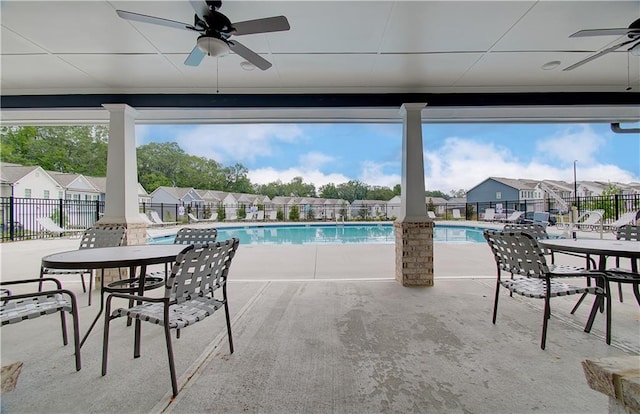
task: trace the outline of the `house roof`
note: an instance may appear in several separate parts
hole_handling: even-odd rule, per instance
[[[35,170],[40,169],[45,172],[41,167],[37,166],[23,166],[15,164],[5,163],[0,163],[0,176],[4,182],[13,184],[21,179]]]

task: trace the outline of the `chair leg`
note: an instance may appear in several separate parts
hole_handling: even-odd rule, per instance
[[[622,287],[622,283],[618,282],[618,289],[619,299],[622,304],[623,302],[623,296]]]
[[[545,349],[546,345],[546,341],[548,322],[551,314],[550,309],[550,279],[547,278],[546,283],[545,305],[543,315],[543,325],[541,343],[541,349]]]
[[[76,370],[79,371],[81,370],[80,338],[79,319],[77,301],[75,296],[71,296],[72,308],[71,312],[73,321],[73,328],[75,360],[76,364]]]
[[[640,283],[633,283],[633,292],[637,302],[640,307]]]
[[[93,270],[90,270],[89,274],[88,272],[89,278],[89,283],[88,302],[88,306],[91,306],[92,302],[92,296],[94,277]]]
[[[80,273],[81,282],[83,291],[83,293],[86,293],[86,286],[84,277],[84,273]]]
[[[500,285],[500,281],[498,280],[496,284],[495,294],[494,303],[493,314],[492,321],[494,325],[496,322],[498,304],[499,296]]]
[[[224,306],[225,310],[226,320],[228,335],[230,353],[233,354],[234,350],[232,336],[230,317],[230,314],[228,305],[228,301],[226,295],[226,283],[223,287]]]
[[[171,379],[172,389],[174,399],[178,394],[178,389],[174,358],[172,349],[171,336],[167,317],[165,321],[164,327],[166,343],[168,356]]]
[[[605,288],[605,296],[603,300],[605,301],[606,315],[605,314],[606,324],[606,342],[609,346],[611,343],[611,306],[612,308],[611,299],[611,294],[609,284],[606,280],[604,284]]]
[[[60,314],[63,340],[63,344],[65,347],[68,343],[67,328],[66,323],[66,319],[64,311],[61,311]]]
[[[108,347],[109,336],[109,332],[111,317],[111,301],[112,297],[110,296],[106,300],[105,315],[105,319],[103,335],[103,340],[102,363],[102,376],[105,376],[107,372]]]

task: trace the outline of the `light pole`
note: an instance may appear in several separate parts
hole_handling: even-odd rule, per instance
[[[577,209],[579,210],[579,202],[577,190],[577,185],[576,170],[576,166],[577,160],[574,160],[573,165],[574,185],[574,196]]]

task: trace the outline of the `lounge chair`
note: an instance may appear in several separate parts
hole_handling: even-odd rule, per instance
[[[484,213],[483,220],[486,221],[491,221],[491,222],[495,221],[495,209],[491,208],[487,208]]]
[[[256,217],[256,221],[264,221],[264,212],[265,211],[261,210],[257,212]]]
[[[273,221],[277,220],[277,210],[270,210],[268,213],[268,217],[267,215],[268,220]]]
[[[524,212],[516,211],[514,211],[511,215],[504,220],[505,223],[517,223],[522,215],[524,214]]]
[[[248,212],[243,220],[246,221],[251,221],[255,220],[256,214],[255,212]]]
[[[139,216],[144,223],[148,225],[146,226],[159,226],[159,224],[155,223],[149,219],[149,217],[144,213],[139,213]]]
[[[218,217],[218,213],[217,212],[213,212],[209,218],[205,220],[208,221],[216,221]]]
[[[35,219],[47,232],[61,234],[68,233],[72,235],[78,235],[84,233],[85,229],[73,229],[63,228],[54,222],[51,218],[47,217],[40,217]]]
[[[202,221],[196,217],[191,213],[187,213],[188,217],[189,217],[190,221],[195,222],[197,222]]]
[[[622,214],[619,219],[609,224],[604,225],[602,226],[610,230],[614,233],[617,233],[618,229],[623,226],[628,225],[635,225],[640,215],[640,210],[632,211]]]
[[[452,212],[453,219],[462,219],[460,210],[458,209],[453,209]]]
[[[433,220],[437,219],[437,217],[433,211],[427,211],[427,214],[429,218]]]
[[[178,223],[176,222],[167,222],[163,221],[155,210],[150,211],[151,219],[154,223],[161,225],[175,225]]]
[[[587,211],[580,216],[578,218],[574,226],[578,229],[584,231],[592,231],[598,227],[602,227],[602,219],[604,214],[604,210],[599,209],[597,210],[593,210]]]

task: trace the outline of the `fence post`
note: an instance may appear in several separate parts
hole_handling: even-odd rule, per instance
[[[10,197],[9,206],[9,236],[12,241],[15,240],[15,232],[14,234],[15,228],[14,206],[14,197],[12,196]]]
[[[63,228],[65,227],[63,217],[63,201],[64,201],[61,197],[59,200],[59,211],[58,218],[59,222],[58,225]]]
[[[614,204],[615,216],[615,220],[618,220],[619,218],[619,196],[620,195],[616,194],[614,196]]]

